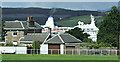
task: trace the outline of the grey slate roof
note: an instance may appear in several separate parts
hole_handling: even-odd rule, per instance
[[[25,36],[23,37],[25,38],[21,38],[20,41],[38,41],[42,42],[50,35],[48,34],[44,34],[40,33],[42,34],[28,34]]]
[[[60,39],[58,35],[56,36],[55,36],[47,41],[46,43],[63,43],[61,39]]]
[[[62,34],[60,35],[64,42],[67,43],[78,43],[82,42],[82,41],[69,34]]]
[[[5,28],[22,28],[21,23],[19,22],[12,22],[14,21],[8,22],[6,20],[5,25],[4,29]]]
[[[39,24],[35,22],[35,27],[27,27],[27,21],[21,21],[15,20],[17,21],[7,21],[6,20],[4,29],[42,29],[42,28]]]
[[[55,36],[46,41],[45,43],[81,43],[82,41],[69,34],[59,34]]]
[[[27,27],[27,22],[26,21],[22,21],[24,28],[29,28],[31,27]],[[39,24],[35,22],[35,28],[42,28]]]

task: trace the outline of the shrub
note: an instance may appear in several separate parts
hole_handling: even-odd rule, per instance
[[[15,46],[11,43],[7,43],[6,46]]]
[[[4,43],[0,43],[0,46],[4,46]]]

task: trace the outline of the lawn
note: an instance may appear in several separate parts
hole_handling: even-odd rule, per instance
[[[118,56],[113,56],[103,55],[105,56],[97,55],[33,55],[29,54],[23,55],[25,54],[21,55],[23,54],[6,54],[4,55],[3,53],[2,58],[2,60],[118,60]]]

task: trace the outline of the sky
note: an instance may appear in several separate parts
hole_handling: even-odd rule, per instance
[[[29,7],[33,7],[48,8],[61,8],[75,10],[95,10],[93,11],[100,10],[107,10],[111,8],[113,6],[118,6],[118,1],[120,1],[120,0],[2,0],[2,7],[8,7],[19,8],[17,7],[22,8],[20,7],[24,8]],[[78,1],[80,2],[77,2]]]
[[[116,2],[120,1],[120,0],[2,0],[2,2]]]

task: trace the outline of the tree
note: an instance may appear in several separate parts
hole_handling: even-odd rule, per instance
[[[32,43],[33,49],[39,49],[40,47],[38,41],[34,41],[33,45]]]
[[[1,25],[2,25],[1,29],[1,33],[2,41],[5,41],[6,31],[4,31],[5,24],[5,20],[2,20]]]
[[[40,51],[36,50],[40,48],[39,43],[38,41],[34,41],[33,45],[32,43],[33,49],[36,49],[34,50],[33,50],[33,54],[36,54]]]
[[[70,34],[83,41],[84,38],[89,38],[87,37],[91,35],[87,34],[88,33],[83,33],[84,31],[80,28],[75,28],[73,29],[72,29],[68,31],[67,31],[64,33],[69,33]]]
[[[93,43],[92,39],[88,38],[85,38],[84,37],[83,42],[92,43]]]
[[[115,6],[113,6],[109,13],[104,19],[101,23],[100,28],[99,26],[99,31],[97,36],[98,38],[97,39],[98,43],[102,43],[101,42],[105,43],[112,44],[112,46],[117,47],[118,45],[118,41],[119,33],[118,28],[119,30],[118,26],[120,23],[120,13],[117,7]]]

